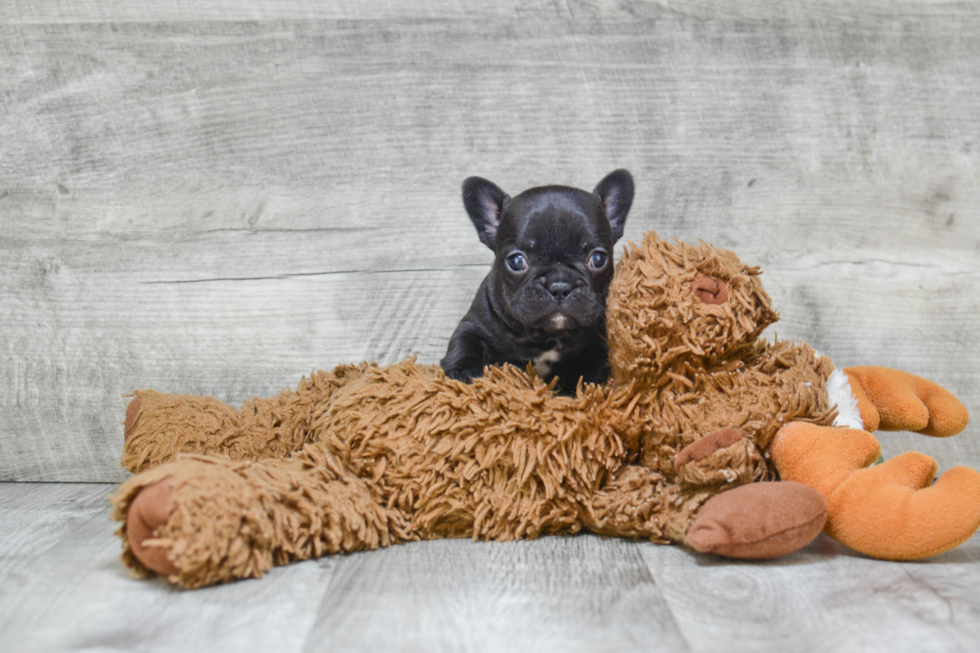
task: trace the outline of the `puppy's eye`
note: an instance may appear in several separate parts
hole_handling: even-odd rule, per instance
[[[506,259],[507,264],[510,270],[514,272],[524,272],[528,267],[528,263],[526,257],[520,253],[514,253]]]
[[[589,255],[588,263],[589,267],[596,270],[600,270],[604,268],[608,260],[608,256],[604,251],[596,250]]]

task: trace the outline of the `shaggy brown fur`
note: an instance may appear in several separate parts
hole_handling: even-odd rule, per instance
[[[779,428],[792,420],[831,424],[834,416],[827,404],[825,381],[834,368],[830,359],[818,357],[808,344],[758,341],[761,332],[779,318],[759,280],[760,269],[743,265],[733,253],[705,244],[668,243],[650,233],[640,247],[633,245],[621,260],[610,291],[607,315],[613,385],[635,388],[635,406],[619,425],[625,437],[640,443],[642,465],[672,478],[674,455],[706,434],[725,428],[736,428],[756,446],[745,454],[753,463],[755,481],[769,477],[758,451],[766,449]],[[701,290],[709,279],[725,295],[722,303],[705,302]]]
[[[137,474],[114,497],[127,566],[143,575],[148,571],[127,547],[126,512],[141,489],[169,477],[174,481],[174,513],[144,545],[164,547],[177,572],[171,579],[189,588],[262,574],[272,566],[334,552],[375,548],[409,540],[462,537],[504,540],[586,529],[607,534],[685,543],[700,505],[727,488],[775,477],[763,454],[777,429],[790,420],[830,421],[823,384],[833,365],[802,344],[756,342],[763,329],[777,318],[753,268],[744,267],[733,254],[709,246],[667,242],[650,233],[620,261],[608,303],[609,340],[613,378],[606,386],[582,386],[575,397],[556,396],[535,375],[511,367],[493,368],[469,385],[446,378],[439,369],[408,360],[385,368],[365,363],[317,373],[273,399],[254,399],[237,411],[214,399],[138,391],[129,417],[123,465]],[[737,428],[742,437],[728,435],[675,469],[677,452],[715,430]]]

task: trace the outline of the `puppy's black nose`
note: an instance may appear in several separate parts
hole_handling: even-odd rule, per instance
[[[572,285],[565,281],[555,281],[550,283],[546,286],[550,294],[557,299],[561,300],[568,296],[573,289]]]

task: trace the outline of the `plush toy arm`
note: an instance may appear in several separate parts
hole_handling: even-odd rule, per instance
[[[235,445],[240,433],[238,411],[213,397],[165,394],[150,390],[137,391],[127,407],[121,465],[130,472],[139,473],[167,462],[180,453],[213,454],[229,455],[237,459],[243,458],[241,447]]]
[[[342,386],[364,374],[366,367],[342,366],[330,372],[318,372],[302,380],[295,391],[285,390],[272,398],[255,398],[236,409],[213,397],[166,394],[150,390],[136,391],[126,411],[125,438],[121,463],[123,467],[134,473],[145,471],[170,460],[182,453],[226,456],[234,460],[256,460],[288,456],[313,439],[314,422],[335,391]]]
[[[909,430],[936,437],[945,437],[957,434],[965,428],[969,420],[969,413],[961,402],[950,392],[929,380],[902,371],[881,367],[864,366],[844,369],[857,401],[864,427],[869,433],[878,430]]]
[[[675,486],[669,485],[661,474],[645,467],[630,465],[608,481],[591,497],[591,501],[585,506],[582,520],[585,526],[594,532],[607,535],[646,538],[659,543],[683,541],[684,523],[689,519],[688,512],[697,506],[687,507],[680,498]]]
[[[699,491],[666,481],[662,475],[644,467],[629,466],[596,493],[583,521],[590,530],[607,535],[641,537],[662,543],[671,542],[687,545],[698,552],[711,553],[738,559],[769,559],[789,554],[808,544],[821,532],[827,517],[826,503],[816,491],[801,484],[775,482],[749,483],[719,492],[718,488]],[[713,454],[710,447],[689,453],[685,465]],[[724,437],[717,437],[715,444],[724,444]]]

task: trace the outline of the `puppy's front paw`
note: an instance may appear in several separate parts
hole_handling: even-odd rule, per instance
[[[473,379],[482,376],[482,369],[466,368],[451,368],[444,370],[447,377],[456,380],[467,383],[471,383]]]

